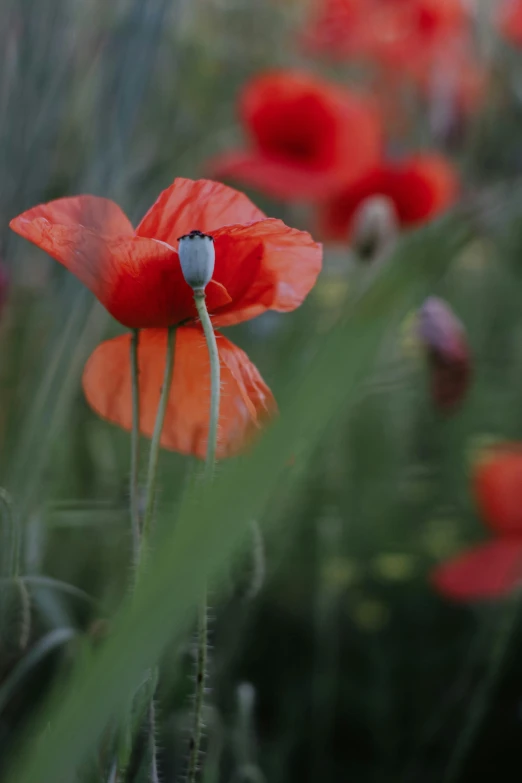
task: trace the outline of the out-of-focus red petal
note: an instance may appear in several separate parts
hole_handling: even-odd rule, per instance
[[[500,598],[507,595],[522,583],[522,539],[514,540],[496,540],[478,546],[437,567],[432,574],[432,582],[439,593],[455,601],[468,601]]]
[[[246,195],[228,186],[207,179],[193,180],[177,178],[170,187],[163,191],[138,226],[137,231],[138,236],[154,238],[165,242],[176,248],[178,238],[194,229],[211,234],[220,227],[239,223],[243,224],[265,219],[264,213],[254,205]]]
[[[339,189],[339,168],[336,172],[332,169],[315,171],[282,162],[267,159],[257,152],[236,150],[212,159],[208,164],[209,175],[238,182],[261,192],[276,200],[301,202],[323,200]]]
[[[501,536],[512,535],[522,535],[522,444],[517,444],[510,448],[505,448],[478,463],[474,470],[473,479],[473,486],[478,505],[483,518],[494,532]]]
[[[522,46],[522,4],[521,0],[504,0],[500,6],[500,10],[498,16],[498,28],[501,35],[508,41],[518,47]]]
[[[162,447],[205,458],[208,433],[210,398],[210,369],[207,349],[202,331],[196,327],[181,327],[177,329],[173,379],[161,441]],[[277,410],[270,390],[244,352],[219,333],[217,339],[221,365],[221,398],[218,437],[218,457],[223,458],[235,454],[247,445],[266,419]],[[132,410],[130,368],[130,335],[126,334],[105,342],[98,346],[88,361],[83,374],[83,387],[88,402],[100,416],[130,431],[132,424]],[[167,330],[145,330],[140,333],[139,349],[141,432],[150,437],[153,431],[163,378],[167,340]]]
[[[322,266],[322,249],[308,233],[287,227],[281,220],[267,219],[247,226],[229,226],[214,232],[216,263],[214,278],[224,286],[232,298],[232,302],[219,310],[213,310],[215,325],[228,326],[254,317],[269,309],[286,312],[298,307],[314,285]]]
[[[351,236],[352,222],[355,212],[365,199],[378,195],[389,196],[395,205],[394,201],[388,193],[389,189],[387,173],[387,169],[382,165],[373,169],[358,180],[350,185],[340,193],[320,206],[317,211],[317,226],[320,237],[333,241],[342,241],[347,242]]]
[[[413,225],[418,224],[441,213],[452,205],[457,199],[459,192],[459,179],[454,168],[446,158],[440,155],[433,154],[415,155],[395,170],[390,172],[391,182],[391,188],[395,193],[394,199],[399,218],[404,225]]]
[[[176,251],[166,243],[152,239],[135,236],[131,224],[117,205],[110,201],[89,196],[81,196],[69,199],[63,199],[31,209],[11,221],[11,229],[41,248],[61,263],[87,286],[114,317],[127,327],[136,328],[168,326],[196,316],[192,291],[184,279]],[[213,280],[207,290],[208,306],[213,309],[221,307],[230,302],[230,297],[222,285]]]
[[[387,0],[318,0],[312,7],[312,12],[303,35],[303,44],[310,49],[336,59],[360,57],[409,74],[418,74],[419,70],[427,68],[439,48],[443,47],[452,36],[466,34],[469,24],[469,14],[461,0],[409,0],[394,2]]]
[[[245,151],[234,151],[211,161],[209,167],[213,175],[237,180],[263,191],[273,197],[285,200],[312,201],[329,197],[346,183],[351,182],[376,163],[382,151],[382,136],[380,124],[374,109],[368,102],[344,89],[303,71],[270,71],[257,76],[247,84],[240,99],[240,116],[252,143],[252,149]]]
[[[353,216],[360,204],[367,198],[379,195],[388,197],[393,203],[401,226],[416,226],[446,211],[456,200],[459,192],[459,179],[453,167],[443,156],[432,154],[423,154],[412,157],[400,163],[384,163],[375,168],[318,209],[318,228],[321,235],[330,240],[347,241],[351,234]]]

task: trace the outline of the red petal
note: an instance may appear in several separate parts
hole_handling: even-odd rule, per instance
[[[504,0],[500,8],[500,12],[498,18],[498,27],[500,32],[503,37],[514,45],[519,47],[522,46],[522,4],[521,0]]]
[[[134,230],[128,218],[117,204],[108,199],[89,195],[81,195],[73,197],[59,199],[30,209],[11,221],[11,228],[18,233],[27,238],[25,232],[27,225],[40,218],[48,221],[51,227],[57,225],[75,227],[82,226],[97,234],[101,234],[105,236],[117,236],[134,235]],[[43,244],[38,243],[43,249],[52,254]],[[49,237],[50,246],[52,249],[52,237]]]
[[[514,539],[489,542],[478,546],[436,568],[432,574],[432,581],[436,589],[448,598],[458,601],[466,601],[499,598],[509,594],[520,585],[522,578],[522,541]]]
[[[415,225],[434,217],[450,207],[457,199],[459,192],[459,181],[455,169],[447,159],[442,156],[425,154],[413,157],[399,165],[395,171],[390,170],[390,186],[399,217],[403,225]]]
[[[400,224],[404,226],[417,225],[435,217],[451,206],[456,201],[459,191],[459,183],[457,175],[451,164],[443,156],[426,154],[412,157],[398,164],[383,164],[361,178],[325,204],[318,212],[319,230],[327,239],[345,241],[350,237],[352,219],[356,210],[364,200],[370,197],[380,195],[390,198],[394,205]]]
[[[513,448],[506,448],[480,463],[475,469],[473,479],[474,490],[482,515],[490,527],[499,535],[505,535],[522,534],[522,450],[513,445]]]
[[[265,215],[243,193],[217,182],[204,179],[195,181],[178,177],[170,187],[163,191],[137,227],[137,235],[158,239],[176,247],[178,238],[192,230],[199,230],[205,233],[212,233],[217,229],[227,225],[250,222],[264,219]]]
[[[208,353],[202,331],[195,327],[181,327],[177,329],[173,380],[161,442],[165,448],[204,458],[206,451],[210,401],[210,373]],[[221,365],[221,399],[218,442],[218,458],[230,456],[246,446],[270,414],[275,412],[275,402],[271,392],[245,353],[222,335],[217,335]],[[83,388],[89,404],[101,416],[129,431],[132,425],[132,414],[130,368],[130,335],[126,334],[100,344],[88,360],[83,377]],[[150,437],[153,431],[163,377],[166,349],[166,330],[146,330],[140,333],[139,352],[141,418],[141,432]]]
[[[267,219],[247,226],[230,226],[214,232],[216,255],[215,279],[222,283],[232,298],[232,303],[217,311],[213,311],[215,325],[228,326],[254,317],[269,309],[285,312],[293,310],[299,306],[314,285],[322,264],[322,249],[308,233],[287,227],[281,220]]]
[[[167,326],[195,316],[192,291],[184,280],[176,250],[163,242],[135,236],[131,224],[117,205],[107,200],[89,196],[81,196],[69,199],[63,199],[31,209],[11,221],[12,229],[47,252],[79,278],[94,294],[114,317],[127,327],[134,328]],[[208,305],[212,310],[230,302],[229,293],[218,283],[212,281],[207,290]]]
[[[247,84],[240,101],[240,111],[243,123],[253,142],[253,150],[245,152],[232,152],[209,163],[214,176],[234,178],[279,199],[313,201],[329,197],[347,183],[360,176],[377,162],[381,154],[382,144],[380,124],[373,110],[361,98],[338,86],[305,72],[297,71],[272,71],[260,75]]]

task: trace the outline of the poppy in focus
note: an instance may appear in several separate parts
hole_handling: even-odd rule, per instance
[[[522,443],[501,448],[479,463],[474,471],[473,480],[474,493],[482,516],[496,537],[492,540],[474,547],[437,567],[433,573],[433,582],[437,590],[447,597],[459,601],[501,598],[520,586],[522,579]]]
[[[346,184],[365,174],[380,159],[382,144],[380,124],[373,108],[362,98],[341,87],[305,72],[297,71],[273,71],[257,76],[246,85],[239,100],[240,119],[250,142],[249,149],[229,151],[209,162],[209,166],[212,176],[232,179],[255,188],[273,197],[284,200],[313,201],[331,196]]]
[[[176,332],[173,376],[160,444],[165,448],[203,458],[206,452],[210,411],[210,365],[208,351],[202,330],[197,326],[178,327]],[[221,334],[216,334],[221,367],[221,398],[218,428],[217,459],[228,457],[238,452],[250,442],[262,425],[277,408],[270,390],[244,352]],[[104,342],[97,347],[86,364],[83,376],[83,389],[88,402],[95,412],[103,418],[129,431],[132,427],[132,402],[130,356],[130,333]],[[167,341],[167,329],[147,329],[140,333],[138,354],[140,401],[140,431],[148,437],[152,437],[163,380]]]
[[[268,310],[289,311],[299,306],[314,284],[321,267],[322,251],[307,233],[289,228],[282,221],[268,218],[242,193],[216,182],[178,178],[162,193],[135,230],[119,206],[110,200],[88,195],[60,199],[31,209],[12,220],[10,225],[13,230],[47,252],[81,280],[119,322],[130,328],[168,327],[197,319],[192,290],[184,278],[177,250],[179,237],[196,230],[213,235],[216,257],[214,274],[206,289],[207,306],[216,326],[225,326],[248,320]]]
[[[179,241],[198,235],[213,243],[213,278],[205,284],[206,303],[215,327],[231,325],[259,316],[267,310],[290,311],[299,306],[314,284],[322,264],[322,248],[306,233],[289,228],[279,220],[269,219],[242,193],[214,181],[177,179],[159,197],[135,230],[118,205],[105,199],[87,195],[61,199],[25,212],[10,223],[14,230],[43,249],[69,269],[95,294],[108,311],[125,326],[140,329],[138,358],[141,411],[140,431],[152,435],[164,370],[168,326],[177,326],[173,379],[161,442],[164,447],[203,457],[205,453],[210,411],[210,385],[208,352],[195,308],[193,289],[186,283],[178,252]],[[219,424],[218,458],[237,452],[276,408],[272,395],[246,354],[220,334],[218,341],[223,386]],[[132,428],[130,338],[128,334],[100,344],[86,365],[83,381],[87,401],[99,415],[126,429]]]
[[[432,398],[435,406],[445,413],[450,413],[460,404],[468,391],[471,375],[470,353],[466,333],[463,325],[446,302],[436,297],[428,297],[420,309],[418,317],[420,338],[425,348],[430,372]]]
[[[440,155],[430,154],[418,155],[411,157],[399,163],[384,162],[349,186],[341,193],[318,207],[318,229],[325,239],[335,241],[348,241],[352,235],[354,215],[365,200],[378,196],[386,197],[393,204],[398,224],[403,227],[416,226],[435,217],[447,209],[456,201],[459,191],[459,182],[457,174],[448,160]]]

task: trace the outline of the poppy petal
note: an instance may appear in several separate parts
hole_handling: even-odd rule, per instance
[[[90,289],[111,314],[128,328],[165,327],[196,316],[192,291],[185,281],[181,269],[177,252],[166,243],[135,236],[131,224],[117,205],[110,201],[89,196],[81,196],[70,199],[62,199],[30,210],[11,221],[11,228],[23,237],[37,245],[62,264]],[[213,281],[207,289],[209,307],[213,309],[230,303],[230,297],[222,285]]]
[[[404,225],[416,225],[443,212],[455,202],[459,193],[459,182],[455,169],[447,159],[441,155],[427,154],[414,156],[395,169],[390,171],[390,186],[400,220]]]
[[[210,400],[210,372],[208,352],[202,330],[196,327],[179,327],[176,336],[173,378],[161,441],[162,447],[205,458],[208,433]],[[217,339],[221,365],[221,395],[217,458],[231,456],[249,443],[262,424],[276,409],[274,398],[255,367],[243,351],[218,333]],[[132,427],[132,411],[130,369],[130,335],[126,334],[105,342],[98,346],[86,364],[83,377],[83,387],[88,402],[100,416],[128,430]],[[149,437],[152,436],[163,377],[167,340],[167,330],[143,330],[140,334],[138,358],[140,375],[141,432]]]
[[[298,201],[320,200],[329,197],[333,190],[339,190],[339,173],[331,170],[323,171],[313,171],[274,160],[270,160],[255,152],[236,150],[212,159],[208,164],[209,175],[243,183],[275,199]]]
[[[214,323],[219,326],[229,326],[257,316],[269,309],[284,312],[293,310],[301,304],[315,283],[322,266],[322,247],[314,241],[308,233],[287,227],[281,220],[267,219],[247,226],[228,226],[214,232],[216,255],[215,279],[222,283],[233,300],[231,304],[214,313]]]
[[[247,83],[240,98],[239,107],[242,123],[250,137],[251,147],[246,151],[233,151],[216,158],[208,164],[213,176],[231,178],[254,187],[277,199],[309,202],[328,198],[376,164],[382,153],[382,139],[381,124],[373,106],[359,96],[335,84],[304,71],[296,70],[272,70],[260,74]]]
[[[438,566],[432,574],[432,581],[438,592],[451,599],[458,601],[465,601],[500,598],[507,595],[522,583],[522,540],[514,540],[499,540],[486,543],[473,548],[451,560]]]
[[[30,230],[31,223],[40,218],[46,220],[51,227],[55,225],[75,227],[81,226],[94,232],[106,236],[117,236],[134,235],[134,230],[132,224],[118,205],[109,199],[88,195],[78,196],[58,199],[35,207],[23,213],[12,220],[10,225],[12,229],[26,238],[30,239],[24,232]],[[52,255],[51,251],[46,248],[44,244],[40,244],[41,247]],[[50,247],[52,250],[52,235],[49,236]],[[42,242],[46,241],[43,236]]]
[[[491,529],[499,535],[522,535],[522,449],[516,444],[511,448],[504,448],[478,464],[474,471],[473,482],[475,494],[481,513]]]
[[[390,199],[394,206],[400,225],[404,227],[418,225],[441,214],[456,201],[459,191],[459,181],[456,172],[449,161],[441,155],[424,154],[415,156],[398,163],[384,163],[374,169],[321,206],[318,212],[319,231],[325,237],[332,240],[347,241],[351,235],[354,214],[365,199],[377,196],[384,196]]]
[[[221,226],[257,221],[265,218],[264,213],[253,204],[247,196],[236,190],[220,183],[205,179],[195,181],[178,177],[170,187],[163,191],[144,217],[137,229],[138,236],[158,239],[176,247],[178,238],[192,230],[199,230],[205,233],[212,233]]]

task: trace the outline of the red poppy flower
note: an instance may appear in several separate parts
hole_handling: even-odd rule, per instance
[[[416,76],[432,62],[434,56],[447,45],[449,38],[468,32],[469,16],[460,0],[317,0],[302,38],[305,47],[310,51],[337,58],[356,57],[379,62],[384,65]]]
[[[522,4],[521,0],[505,0],[500,7],[500,12],[498,18],[498,28],[501,35],[508,41],[517,47],[522,46]]]
[[[196,319],[192,290],[183,277],[177,250],[178,238],[194,229],[213,235],[216,253],[215,275],[206,288],[207,304],[215,325],[222,326],[234,324],[254,317],[267,310],[289,311],[299,306],[314,284],[321,267],[322,250],[307,233],[289,228],[279,220],[269,219],[243,194],[222,184],[205,180],[194,181],[180,178],[162,193],[135,230],[121,209],[110,200],[87,195],[61,199],[31,209],[11,221],[12,229],[47,252],[66,267],[83,282],[118,321],[130,328],[165,327]]]
[[[347,241],[351,235],[352,221],[355,213],[363,201],[374,196],[385,196],[392,201],[400,225],[405,227],[418,225],[436,216],[452,205],[458,197],[459,187],[457,173],[446,158],[434,154],[425,154],[412,157],[400,163],[383,163],[346,188],[343,192],[318,207],[319,230],[325,239]]]
[[[506,446],[489,459],[485,460],[477,466],[474,475],[474,491],[484,519],[494,533],[500,536],[518,536],[522,539],[522,447],[517,448]]]
[[[273,71],[256,77],[246,85],[239,102],[241,121],[249,137],[251,145],[248,150],[235,150],[210,161],[209,166],[213,176],[231,178],[258,189],[277,199],[310,201],[328,197],[346,183],[364,174],[380,157],[382,142],[380,125],[372,108],[361,98],[338,86],[305,72],[295,71]]]
[[[444,595],[455,600],[469,600],[501,597],[507,595],[522,584],[522,446],[505,446],[475,467],[473,479],[473,486],[481,514],[497,538],[473,548],[438,567],[433,574],[434,585]]]
[[[178,327],[176,334],[173,377],[161,440],[162,447],[205,458],[209,424],[210,398],[210,368],[208,351],[202,329],[193,327]],[[276,407],[272,393],[244,352],[219,333],[217,342],[221,366],[221,396],[218,434],[217,457],[222,458],[233,455],[247,444]],[[130,333],[101,343],[95,350],[86,364],[83,377],[84,392],[91,407],[103,418],[127,430],[132,428],[131,372],[130,367]],[[152,436],[163,379],[167,340],[167,329],[151,329],[141,331],[138,352],[140,399],[140,431],[147,436]]]
[[[432,575],[433,584],[440,593],[456,601],[468,601],[501,598],[513,591],[522,583],[522,539],[510,540],[501,539],[482,544],[467,551],[463,554],[439,566]]]

